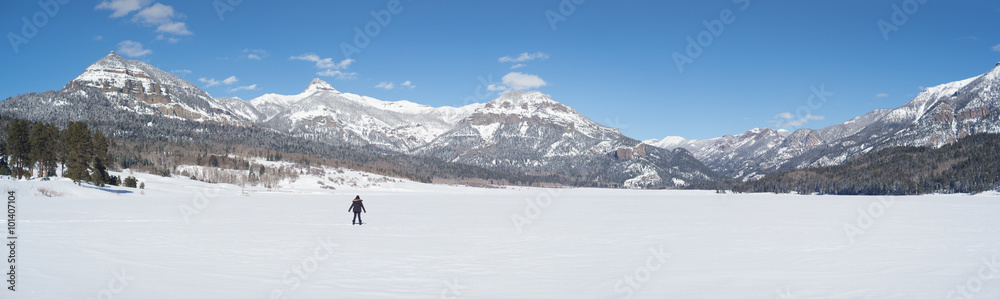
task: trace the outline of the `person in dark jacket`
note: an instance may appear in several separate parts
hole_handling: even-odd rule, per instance
[[[352,203],[351,207],[349,208],[349,212],[354,211],[354,219],[352,219],[352,225],[354,225],[356,219],[358,224],[362,224],[361,215],[362,212],[366,212],[360,196],[356,196]]]

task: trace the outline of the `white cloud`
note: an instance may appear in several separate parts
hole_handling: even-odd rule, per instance
[[[308,61],[316,63],[316,68],[337,69],[344,69],[348,68],[350,64],[355,61],[352,59],[347,59],[343,60],[338,63],[333,62],[332,58],[321,58],[317,55],[312,53],[308,53],[298,56],[293,56],[288,59]]]
[[[134,11],[139,11],[132,17],[131,21],[146,27],[156,27],[155,32],[166,33],[176,35],[189,35],[194,34],[187,27],[185,23],[176,21],[180,18],[184,17],[174,10],[172,6],[159,3],[155,3],[150,6],[151,0],[113,0],[101,2],[94,9],[105,9],[113,11],[111,18],[123,17]],[[171,43],[176,43],[179,39],[171,37],[166,37],[162,35],[157,36],[157,40],[166,40]]]
[[[549,54],[541,52],[530,53],[524,52],[516,57],[506,56],[498,58],[498,62],[522,62],[529,61],[537,59],[541,59],[543,60],[549,58]]]
[[[102,35],[98,35],[94,37],[95,42],[96,41],[99,41],[103,39],[103,36]]]
[[[152,53],[152,50],[148,49],[145,49],[141,43],[129,40],[126,40],[119,43],[117,52],[124,55],[131,57],[140,57]]]
[[[519,64],[521,63],[513,65],[509,68],[511,69],[515,69],[526,66],[525,64]]]
[[[230,89],[229,92],[234,92],[244,90],[256,90],[257,88],[257,84],[251,84],[253,85],[244,86],[240,86]]]
[[[165,23],[157,27],[156,32],[161,32],[168,33],[176,35],[190,35],[193,33],[188,30],[184,22],[168,22],[170,23]]]
[[[231,76],[221,81],[219,81],[213,78],[199,78],[198,81],[202,82],[207,84],[206,87],[210,87],[218,85],[230,85],[235,83],[239,81],[238,80],[235,76]]]
[[[316,73],[319,76],[333,77],[337,79],[355,79],[358,73],[352,72],[344,72],[337,70],[327,69]]]
[[[143,7],[149,4],[152,0],[113,0],[109,1],[104,1],[98,4],[95,8],[96,9],[112,10],[114,12],[109,16],[112,18],[116,18],[124,16],[134,11],[140,10]]]
[[[407,87],[411,89],[415,88],[416,86],[410,81],[408,80],[401,83],[401,86]]]
[[[180,39],[175,37],[169,37],[163,34],[159,34],[156,38],[158,40],[164,40],[172,44],[172,43],[176,43],[180,41]]]
[[[242,57],[247,59],[262,60],[262,58],[268,56],[268,52],[262,49],[250,49],[248,48],[241,51],[245,54]]]
[[[390,82],[379,82],[375,87],[375,88],[379,88],[389,90],[394,89],[394,84]]]
[[[507,86],[493,84],[489,84],[487,87],[487,90],[490,91],[501,91],[509,89],[507,87]]]
[[[889,96],[889,94],[885,93],[879,93],[874,96],[877,98],[884,98]]]
[[[180,74],[191,74],[192,72],[192,71],[185,69],[181,69],[179,70],[174,70],[170,71],[173,73]]]
[[[502,77],[502,83],[512,89],[517,90],[526,90],[546,86],[547,84],[543,79],[536,75],[526,74],[518,72],[511,72]]]
[[[135,14],[132,20],[135,22],[148,26],[163,24],[171,22],[173,17],[175,16],[175,12],[172,6],[166,5],[160,3],[156,3],[151,6],[145,8]]]
[[[804,125],[808,123],[809,121],[814,120],[821,120],[825,119],[825,117],[808,114],[804,117],[799,119],[786,122],[783,123],[778,126],[783,127],[799,127]]]
[[[998,44],[994,46],[990,49],[994,51],[1000,52],[1000,44]]]
[[[768,121],[770,123],[775,124],[779,127],[785,128],[790,127],[799,127],[804,125],[813,120],[822,120],[826,117],[816,115],[808,114],[801,118],[795,120],[795,116],[790,112],[782,112],[774,116],[772,120]]]

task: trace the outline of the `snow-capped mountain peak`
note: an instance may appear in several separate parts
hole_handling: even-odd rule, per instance
[[[320,91],[331,91],[337,93],[341,93],[334,88],[328,83],[318,78],[314,78],[304,91],[303,93],[312,93]]]

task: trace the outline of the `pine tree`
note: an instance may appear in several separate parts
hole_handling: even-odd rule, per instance
[[[5,142],[0,142],[0,175],[10,175],[11,171],[7,162],[7,157],[6,142],[4,141]]]
[[[26,172],[26,168],[32,164],[30,158],[29,125],[26,120],[16,119],[11,122],[7,129],[7,152],[10,158],[10,166],[12,170],[12,175],[18,179],[25,177],[30,177],[30,172]]]
[[[91,151],[92,149],[90,132],[85,123],[79,122],[70,122],[65,132],[66,162],[66,170],[63,175],[70,178],[79,185],[82,181],[91,179],[90,171]]]
[[[56,152],[58,129],[55,125],[41,123],[37,123],[31,128],[30,139],[31,159],[37,165],[38,173],[38,177],[49,176],[55,176],[55,169],[58,160]]]
[[[108,157],[108,141],[100,130],[95,129],[93,134],[92,143],[93,148],[92,149],[93,162],[92,167],[93,171],[91,180],[94,185],[101,186],[103,187],[106,183],[110,182],[110,177],[107,172],[106,165]]]

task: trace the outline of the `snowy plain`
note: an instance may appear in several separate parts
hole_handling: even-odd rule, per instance
[[[849,298],[1000,298],[1000,196],[996,194],[889,197],[747,194],[718,194],[702,191],[516,188],[492,189],[423,184],[405,181],[336,186],[336,190],[320,188],[318,178],[305,176],[271,191],[255,186],[244,196],[238,186],[135,173],[146,189],[77,187],[66,179],[20,181],[0,180],[3,191],[15,191],[17,212],[17,292],[2,291],[0,298]],[[366,200],[365,226],[353,226],[347,209],[356,194]],[[344,175],[363,180],[373,176],[350,171]],[[42,187],[62,194],[51,198],[38,192]]]

